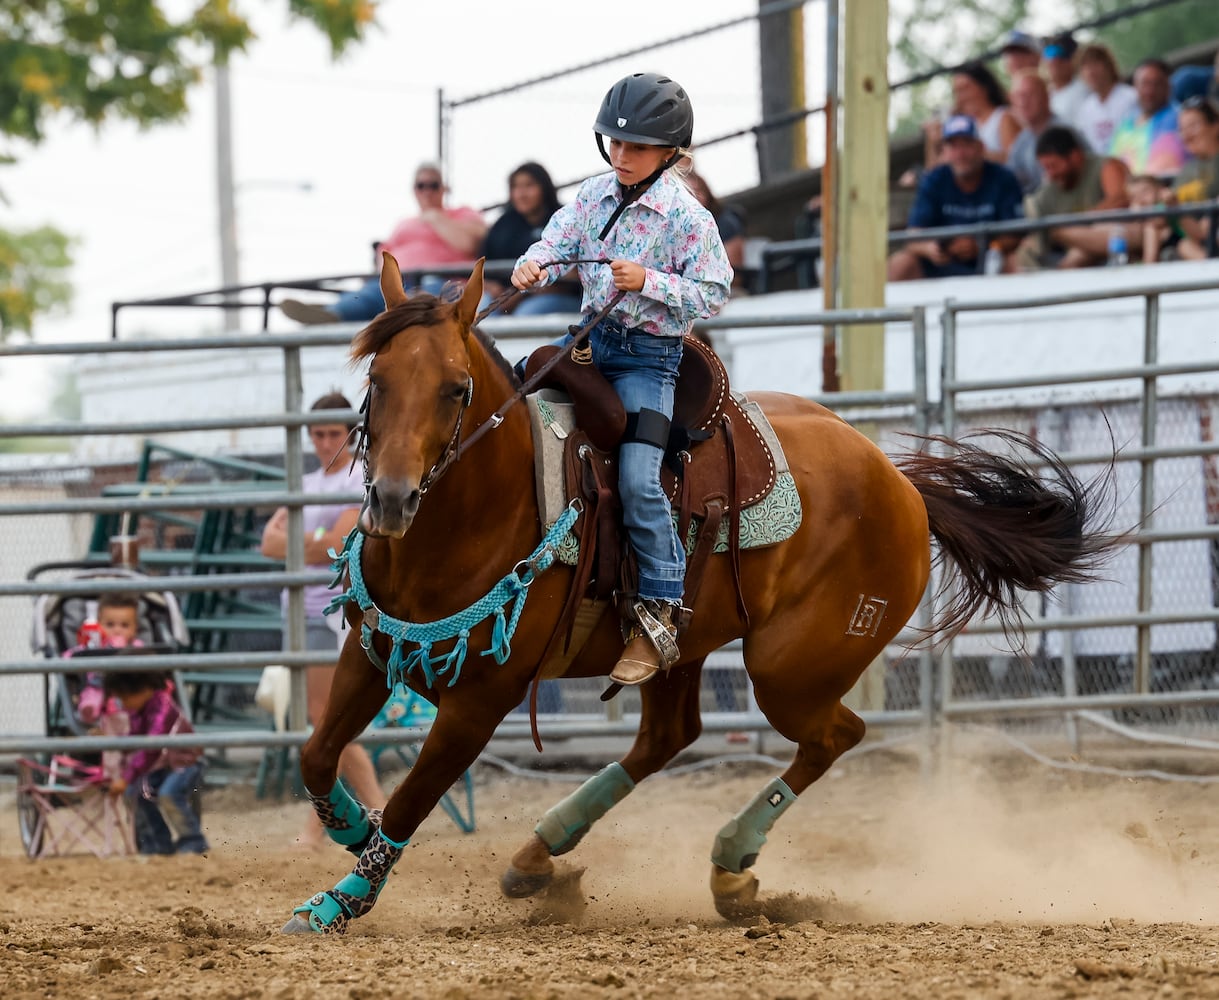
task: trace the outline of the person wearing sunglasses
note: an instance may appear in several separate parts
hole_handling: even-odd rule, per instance
[[[1181,106],[1178,118],[1181,137],[1192,158],[1184,164],[1174,183],[1174,198],[1177,203],[1182,204],[1219,198],[1219,105],[1205,96],[1198,95],[1187,99]],[[1178,221],[1184,236],[1177,245],[1177,254],[1181,259],[1200,260],[1206,258],[1206,244],[1209,233],[1209,221],[1182,215]]]
[[[375,247],[378,261],[383,250],[391,253],[398,262],[407,285],[439,296],[446,279],[445,275],[428,273],[427,269],[436,265],[459,264],[468,265],[476,258],[488,227],[479,211],[469,207],[450,208],[445,205],[447,190],[439,167],[433,163],[423,163],[415,170],[413,188],[419,213],[399,223],[386,240]],[[287,298],[280,304],[284,314],[304,324],[347,322],[368,322],[385,309],[378,277],[373,277],[356,291],[345,293],[327,307]]]

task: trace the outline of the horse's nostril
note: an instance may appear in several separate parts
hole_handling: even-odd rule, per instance
[[[421,492],[416,488],[407,498],[404,505],[405,512],[412,517],[417,513],[421,498]]]

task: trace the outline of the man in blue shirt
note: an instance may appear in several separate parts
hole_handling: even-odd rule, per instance
[[[909,229],[928,229],[1016,219],[1022,216],[1022,191],[1015,175],[1006,167],[986,160],[975,122],[969,117],[957,115],[948,119],[942,131],[946,162],[925,174],[920,183],[908,221]],[[978,273],[979,256],[986,251],[973,236],[962,236],[944,240],[931,239],[910,243],[890,256],[888,263],[888,281],[898,281]],[[996,239],[1005,255],[1004,271],[1012,269],[1011,255],[1019,243],[1019,237],[1011,236]]]

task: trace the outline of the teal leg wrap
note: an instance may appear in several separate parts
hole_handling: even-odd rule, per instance
[[[636,785],[619,763],[615,762],[609,765],[585,782],[571,795],[550,809],[535,828],[537,834],[548,847],[552,856],[563,854],[573,849],[595,822],[626,796]]]
[[[305,916],[314,932],[330,934],[343,934],[350,920],[363,916],[373,908],[393,866],[399,860],[408,841],[394,842],[377,830],[372,835],[353,871],[338,882],[332,890],[318,893],[292,912]]]
[[[797,798],[782,779],[776,778],[741,812],[718,832],[711,861],[730,872],[738,873],[753,866],[770,830],[776,821]]]
[[[330,839],[349,848],[356,847],[358,854],[369,841],[374,827],[370,822],[368,810],[349,794],[342,782],[336,781],[325,799],[306,790],[309,798]]]

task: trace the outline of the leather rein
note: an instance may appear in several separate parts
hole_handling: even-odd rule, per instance
[[[562,361],[565,352],[560,351],[529,378],[523,381],[513,394],[463,440],[461,436],[465,414],[473,399],[474,383],[470,376],[462,407],[458,414],[452,434],[440,455],[422,479],[417,490],[422,498],[435,483],[462,455],[465,449],[502,424],[506,413],[542,382],[547,374]],[[363,466],[363,485],[366,490],[370,487],[368,464],[368,444],[369,438],[368,417],[372,387],[370,383],[360,407],[361,423],[348,435],[356,438],[351,468],[359,458]],[[574,324],[568,328],[572,347],[577,346],[587,338],[595,326],[605,319],[627,293],[620,289],[602,309],[583,325]],[[485,318],[524,293],[514,287],[494,298],[489,305],[478,313],[472,326],[476,326]],[[607,264],[613,262],[608,258],[577,258],[547,262],[539,266],[544,268],[585,263]]]

